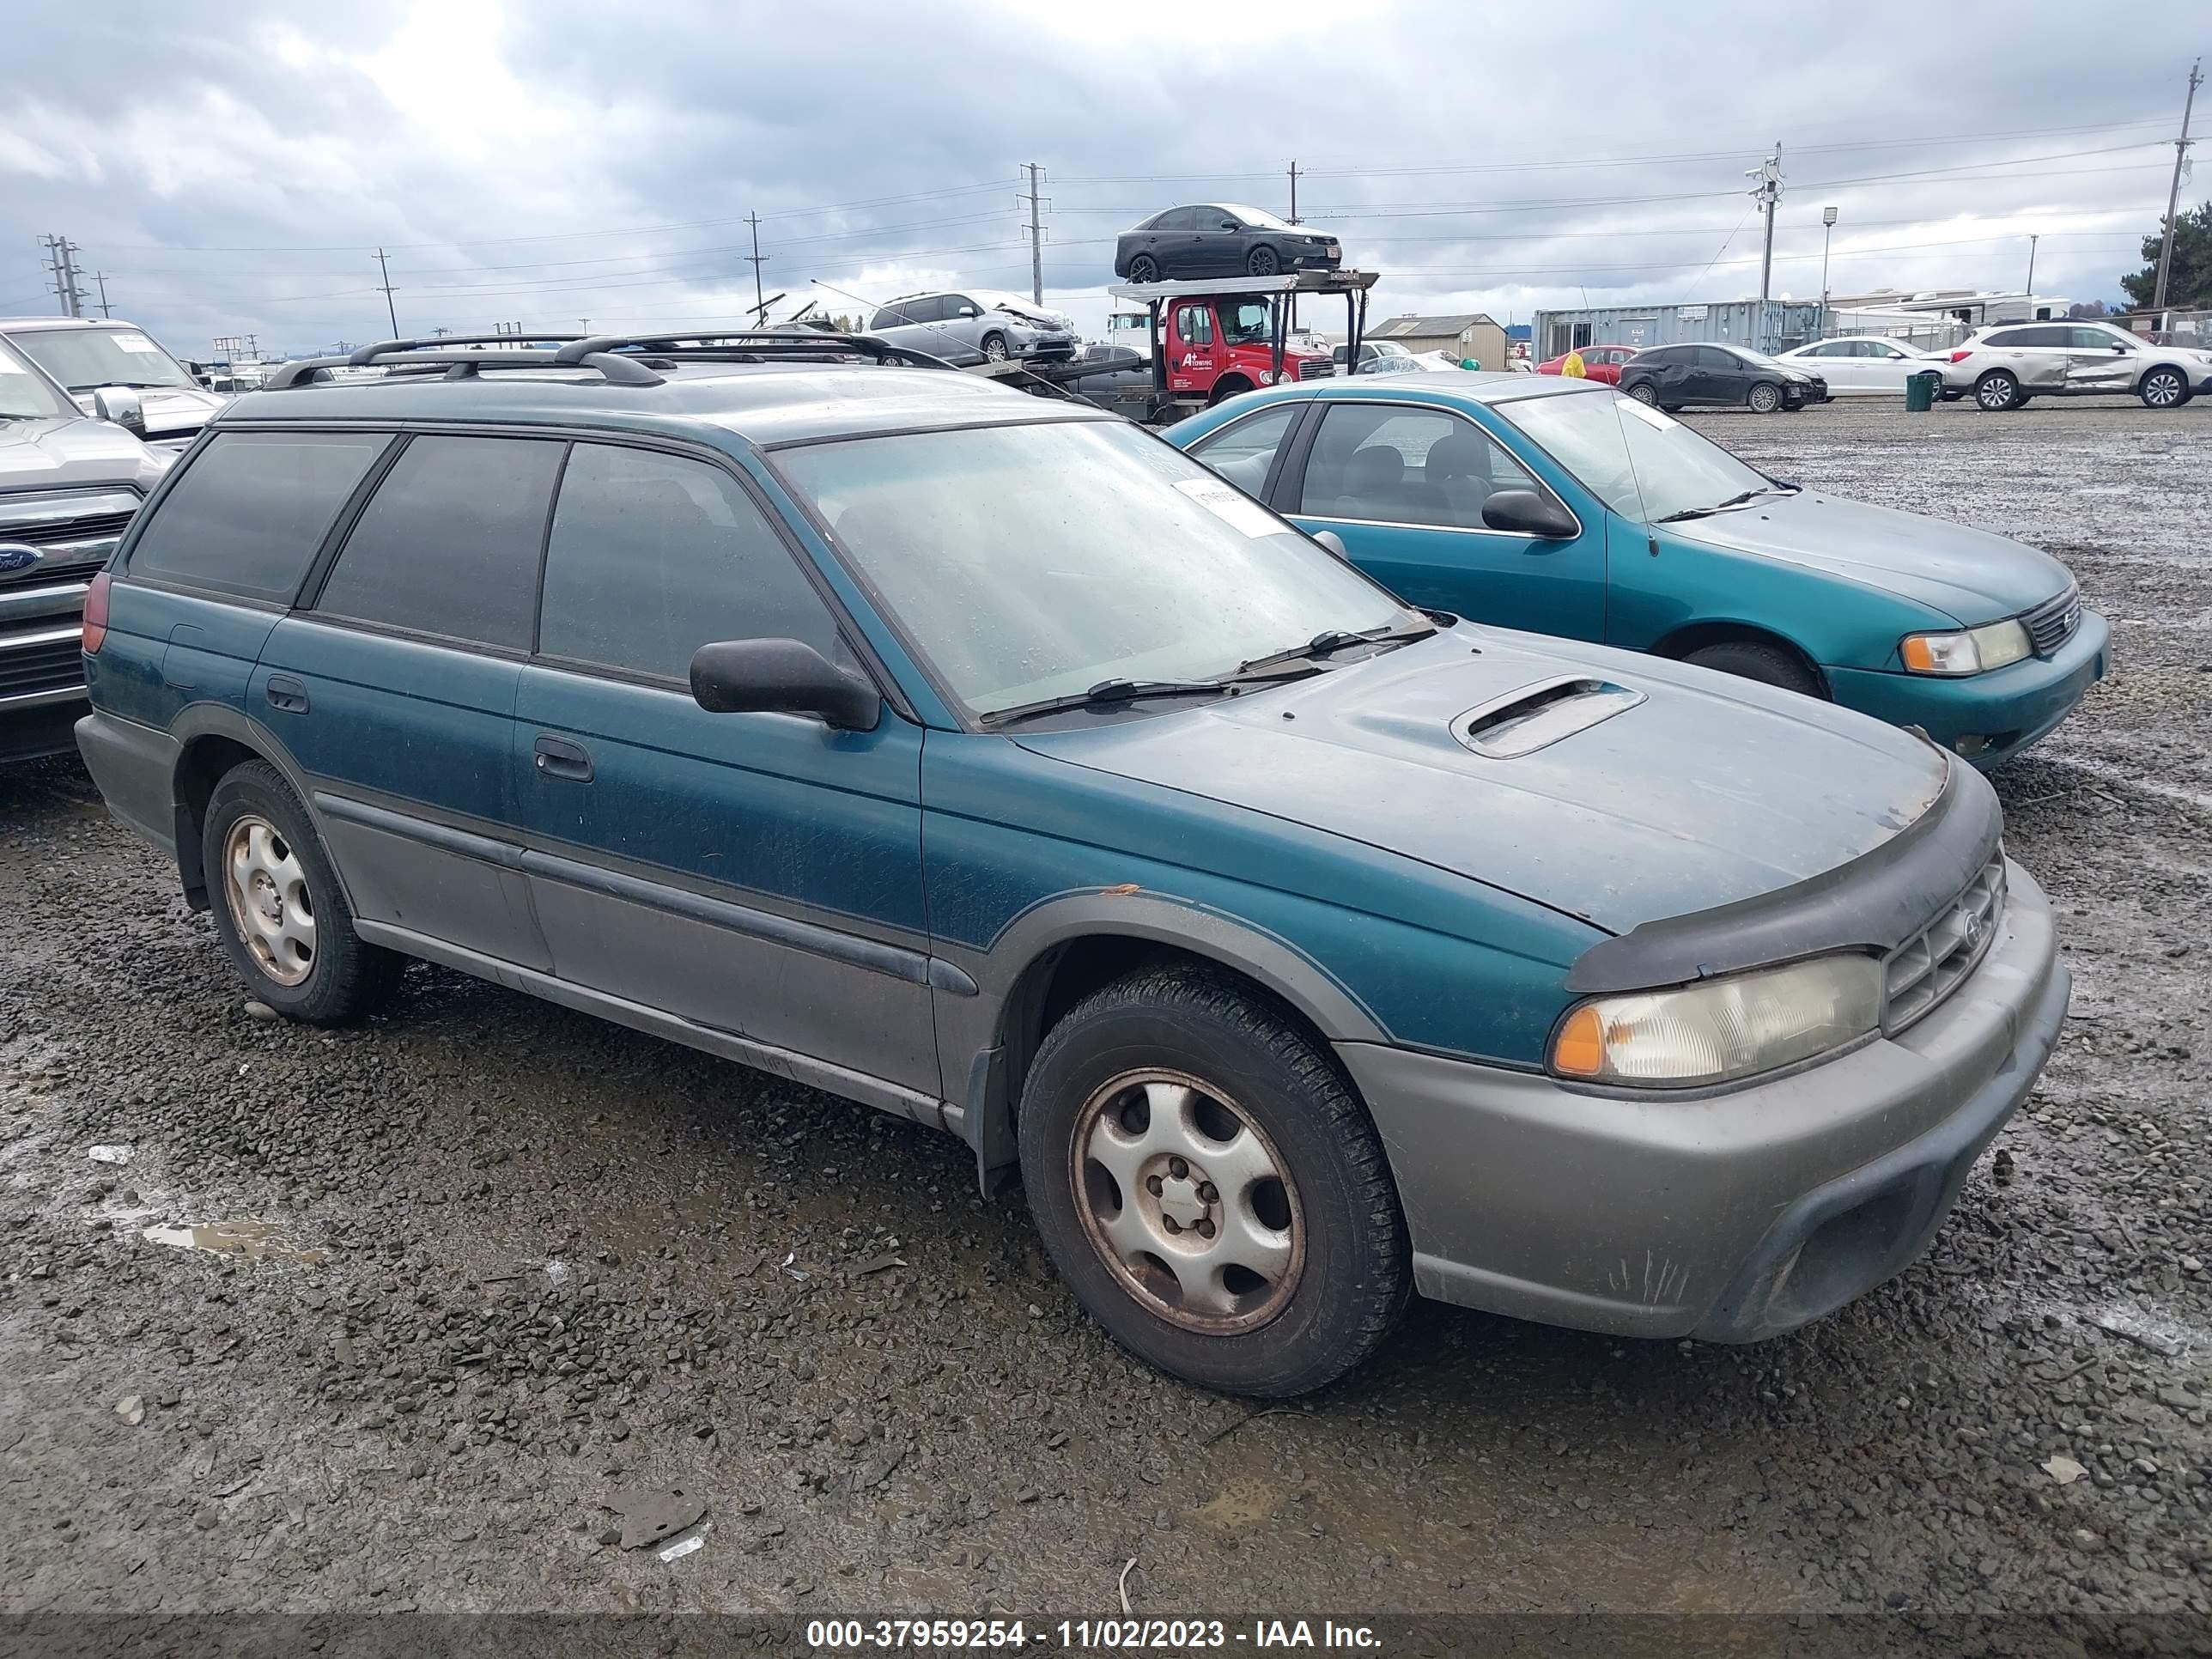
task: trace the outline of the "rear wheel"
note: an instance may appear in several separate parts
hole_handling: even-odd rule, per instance
[[[1656,405],[1659,400],[1655,389],[1648,381],[1639,381],[1628,387],[1628,395],[1648,406]]]
[[[1249,274],[1256,277],[1273,276],[1279,271],[1279,264],[1277,253],[1273,248],[1263,245],[1254,248],[1248,256],[1247,267]]]
[[[1757,641],[1729,641],[1709,646],[1688,653],[1683,659],[1692,664],[1815,697],[1823,696],[1817,676],[1794,653],[1779,646]]]
[[[258,1000],[290,1018],[318,1024],[337,1023],[366,1012],[380,1001],[404,964],[402,957],[360,940],[336,873],[299,799],[275,769],[258,759],[236,767],[218,782],[209,801],[203,833],[202,860],[214,901],[210,908],[225,950]]]
[[[2190,393],[2185,377],[2179,370],[2171,367],[2155,367],[2143,375],[2137,388],[2139,398],[2146,407],[2161,410],[2177,408],[2188,400]]]
[[[1750,388],[1747,397],[1747,404],[1753,411],[1763,414],[1771,413],[1781,405],[1782,398],[1779,388],[1771,383],[1761,381],[1755,384]]]
[[[1156,260],[1150,255],[1141,254],[1132,259],[1129,268],[1128,279],[1133,284],[1147,284],[1158,282],[1160,277],[1159,267]]]
[[[2001,412],[2014,409],[2023,400],[2018,380],[2009,370],[1994,369],[1984,374],[1976,380],[1973,395],[1978,406],[1985,410]]]
[[[1048,1251],[1080,1302],[1119,1341],[1153,1364],[1209,1388],[1268,1397],[1290,1397],[1325,1386],[1364,1360],[1385,1337],[1409,1293],[1410,1251],[1389,1166],[1371,1120],[1320,1048],[1278,1009],[1235,983],[1196,968],[1164,967],[1137,974],[1090,995],[1051,1030],[1032,1065],[1022,1101],[1018,1139],[1024,1184]]]

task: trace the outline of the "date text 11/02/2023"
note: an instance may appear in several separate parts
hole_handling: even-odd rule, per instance
[[[1381,1638],[1370,1626],[1326,1620],[1255,1619],[1243,1629],[1224,1620],[1132,1618],[1063,1620],[1040,1624],[1018,1620],[828,1620],[811,1621],[805,1633],[809,1646],[818,1649],[1021,1649],[1032,1646],[1062,1651],[1179,1650],[1212,1648],[1376,1650]]]

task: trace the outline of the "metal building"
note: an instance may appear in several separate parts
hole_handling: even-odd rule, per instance
[[[1507,331],[1486,313],[1467,313],[1444,316],[1399,315],[1369,327],[1365,337],[1371,340],[1391,340],[1416,353],[1437,349],[1456,361],[1474,360],[1484,369],[1495,371],[1504,368],[1508,349]]]
[[[1546,360],[1581,347],[1595,344],[1622,344],[1642,348],[1675,343],[1723,342],[1770,352],[1785,349],[1820,337],[1821,307],[1817,301],[1745,301],[1722,303],[1649,305],[1535,312],[1534,324],[1537,356]]]

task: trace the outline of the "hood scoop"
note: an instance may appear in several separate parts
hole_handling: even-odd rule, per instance
[[[1473,753],[1488,759],[1510,760],[1529,755],[1644,702],[1645,694],[1603,679],[1563,675],[1532,683],[1492,699],[1453,718],[1449,726],[1455,739]]]

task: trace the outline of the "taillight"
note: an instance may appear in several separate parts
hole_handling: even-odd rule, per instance
[[[1950,352],[1948,361],[1954,364],[1965,360],[1973,355],[1970,349],[1957,349]]]
[[[107,571],[102,570],[94,576],[88,588],[82,611],[82,651],[88,654],[96,654],[102,646],[107,627],[111,578]]]

